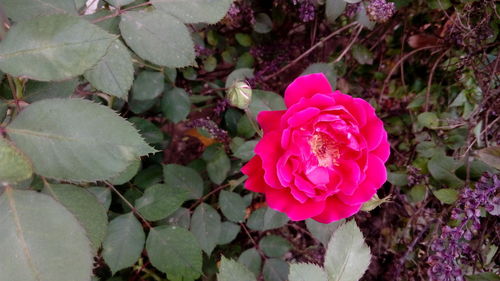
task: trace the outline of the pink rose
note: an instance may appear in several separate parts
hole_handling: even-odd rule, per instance
[[[248,190],[264,193],[269,207],[287,214],[291,220],[297,221],[312,218],[323,223],[327,223],[351,216],[359,210],[362,204],[372,198],[376,192],[386,181],[386,170],[384,164],[390,155],[390,147],[383,123],[376,115],[373,107],[364,100],[343,94],[339,91],[333,92],[329,83],[323,74],[310,74],[298,78],[289,85],[285,92],[285,103],[288,109],[280,111],[263,111],[256,117],[265,134],[255,148],[255,156],[242,168],[242,172],[248,176],[245,186]]]

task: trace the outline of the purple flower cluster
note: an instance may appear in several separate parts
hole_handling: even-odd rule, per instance
[[[299,18],[304,22],[308,22],[314,20],[314,19],[316,15],[316,10],[312,0],[292,0],[293,4],[295,5],[299,5]]]
[[[428,274],[431,281],[464,281],[461,265],[465,265],[468,262],[475,260],[475,256],[469,244],[472,239],[474,234],[480,229],[480,209],[484,207],[486,211],[493,212],[496,205],[500,204],[500,197],[496,195],[500,190],[500,180],[498,175],[485,174],[479,181],[474,188],[466,187],[460,197],[451,213],[451,218],[457,221],[457,226],[444,226],[440,236],[431,242],[430,246],[434,254],[428,258],[429,267]]]
[[[226,25],[229,29],[236,29],[240,28],[244,26],[250,26],[255,23],[254,12],[250,4],[245,1],[234,1],[231,5],[225,18],[224,21]]]
[[[370,20],[382,23],[385,22],[391,18],[395,12],[395,4],[392,2],[386,2],[386,0],[372,0],[366,9]]]
[[[345,13],[347,17],[352,18],[357,14],[360,8],[361,2],[357,3],[349,4],[348,3],[345,9]]]
[[[218,127],[216,123],[211,120],[207,117],[208,118],[202,118],[194,119],[185,125],[189,128],[202,128],[214,138],[215,138],[224,143],[228,143],[229,141],[229,137],[226,131],[223,130]]]

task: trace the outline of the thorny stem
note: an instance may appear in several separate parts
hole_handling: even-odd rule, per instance
[[[259,247],[258,245],[251,235],[244,223],[240,223],[240,225],[243,229],[251,241],[257,251],[262,258],[263,260],[264,258],[265,261],[266,257]]]

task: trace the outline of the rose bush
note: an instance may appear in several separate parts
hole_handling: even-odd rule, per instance
[[[256,119],[265,133],[255,148],[255,156],[242,168],[242,172],[248,176],[245,186],[248,190],[264,193],[269,207],[286,213],[290,219],[296,221],[311,218],[323,223],[327,223],[351,216],[359,210],[362,204],[372,198],[386,180],[386,170],[384,164],[390,155],[390,147],[383,123],[376,115],[373,107],[364,100],[346,95],[338,91],[332,91],[330,84],[323,74],[310,74],[298,78],[287,87],[284,98],[288,109],[280,111],[262,111]]]

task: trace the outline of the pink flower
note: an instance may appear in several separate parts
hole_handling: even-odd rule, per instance
[[[382,121],[377,117],[372,106],[364,100],[343,94],[339,91],[333,92],[329,83],[323,74],[310,74],[298,78],[289,85],[285,92],[285,103],[288,109],[280,111],[263,111],[256,117],[265,134],[255,148],[255,156],[242,168],[242,172],[248,176],[245,186],[248,190],[264,193],[269,207],[287,214],[291,220],[297,221],[312,218],[323,223],[327,223],[351,216],[359,210],[362,204],[372,198],[376,192],[386,181],[386,170],[384,164],[390,155],[390,147]]]

